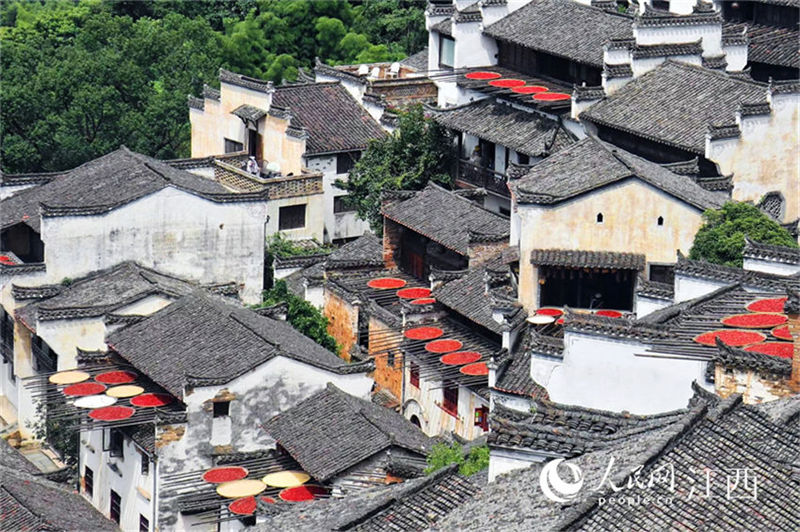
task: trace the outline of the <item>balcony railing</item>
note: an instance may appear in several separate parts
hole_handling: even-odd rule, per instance
[[[458,166],[458,179],[507,197],[511,197],[507,185],[507,178],[504,174],[473,164],[467,160],[461,159]]]

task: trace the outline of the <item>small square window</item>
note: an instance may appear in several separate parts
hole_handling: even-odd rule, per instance
[[[348,200],[348,196],[344,195],[340,196],[334,197],[333,206],[333,212],[336,213],[353,212],[357,210]]]
[[[140,456],[141,466],[140,471],[142,476],[147,476],[149,473],[149,467],[150,463],[149,458],[145,453],[140,452]]]
[[[300,205],[288,206],[279,208],[279,230],[285,230],[305,227],[306,205],[302,204]]]
[[[118,429],[113,429],[113,428],[104,433],[104,446],[103,450],[109,452],[110,457],[120,457],[124,458],[124,433]]]
[[[225,148],[224,146],[225,153],[232,153],[239,152],[243,151],[244,146],[243,143],[229,139],[225,138]]]
[[[348,152],[346,153],[341,153],[337,154],[336,164],[337,168],[337,174],[342,174],[349,173],[356,163],[360,158],[362,152]]]
[[[229,416],[229,412],[230,402],[228,401],[218,401],[213,403],[213,417],[217,418],[218,417],[222,417]]]

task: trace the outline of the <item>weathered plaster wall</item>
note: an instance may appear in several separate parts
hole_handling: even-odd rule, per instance
[[[388,389],[398,400],[402,399],[403,355],[399,348],[403,340],[402,334],[392,333],[392,329],[377,319],[369,317],[369,356],[375,360],[375,370],[373,374],[373,378],[378,387]],[[389,364],[389,353],[394,353],[393,363]]]
[[[285,118],[279,118],[275,116],[268,115],[259,122],[263,122],[263,157],[270,162],[279,162],[283,176],[293,172],[296,176],[302,172],[302,157],[306,150],[306,143],[304,139],[291,136],[285,134],[290,121]]]
[[[791,396],[795,393],[790,388],[788,376],[761,374],[753,370],[729,369],[718,363],[715,368],[715,392],[724,398],[734,394],[741,394],[745,403],[750,404],[757,404]]]
[[[636,295],[634,299],[634,307],[637,318],[641,318],[657,310],[668,307],[674,303],[669,300],[660,299]]]
[[[350,304],[350,302],[344,300],[337,294],[326,288],[324,291],[324,307],[323,312],[328,321],[327,331],[336,340],[340,347],[340,351],[339,356],[348,361],[350,360],[350,351],[357,342],[358,328],[358,308]]]
[[[313,171],[323,173],[324,207],[324,212],[326,235],[326,241],[361,236],[368,227],[367,223],[357,218],[355,212],[334,213],[334,198],[347,195],[344,191],[334,186],[335,180],[340,179],[347,182],[349,173],[337,173],[337,158],[334,154],[329,156],[312,157],[306,158],[306,166]]]
[[[777,262],[773,261],[744,258],[743,267],[746,270],[757,271],[786,276],[793,275],[800,272],[800,264],[790,264]]]
[[[780,191],[787,202],[783,222],[793,221],[800,216],[800,163],[798,163],[797,150],[800,145],[800,94],[773,94],[771,98],[772,114],[737,118],[742,134],[738,139],[709,140],[706,144],[706,157],[717,163],[723,175],[733,174],[733,198],[737,200],[758,202],[766,192]]]
[[[249,303],[259,302],[263,281],[266,202],[217,204],[170,187],[102,215],[43,218],[41,235],[46,244],[47,279],[51,282],[59,282],[65,277],[76,277],[128,260],[135,260],[142,264],[177,276],[202,282],[235,282],[243,284],[242,298]],[[271,208],[296,200],[289,198],[269,202]],[[277,216],[272,216],[270,222],[277,227]]]
[[[517,205],[520,222],[520,300],[526,309],[536,308],[538,301],[538,285],[535,279],[534,266],[530,264],[530,252],[535,249],[563,249],[644,253],[648,262],[674,263],[677,249],[688,251],[692,244],[695,233],[702,223],[701,211],[641,181],[630,179],[625,181],[553,206]],[[596,217],[598,213],[603,213],[603,223],[597,223]],[[665,220],[661,227],[656,223],[659,215]]]
[[[543,455],[520,451],[495,447],[490,447],[490,457],[488,475],[488,481],[493,482],[498,476],[511,471],[530,467],[535,464],[549,459]]]
[[[154,531],[153,506],[153,483],[156,472],[155,464],[138,447],[131,439],[125,436],[123,446],[123,457],[111,457],[109,451],[103,451],[104,429],[82,432],[80,438],[79,467],[81,486],[81,494],[95,506],[105,517],[110,517],[110,490],[114,490],[121,498],[120,529],[125,530],[139,530],[139,516],[144,516],[150,523],[150,529]],[[93,496],[89,497],[85,490],[85,467],[91,468],[93,472]],[[141,475],[142,459],[150,462],[148,475]],[[109,432],[106,428],[105,437],[107,442]]]

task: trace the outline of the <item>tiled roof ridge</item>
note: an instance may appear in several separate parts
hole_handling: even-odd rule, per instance
[[[7,173],[0,171],[0,186],[12,186],[28,184],[43,184],[48,182],[55,178],[59,177],[68,172],[68,171],[39,172],[37,173]]]
[[[221,82],[225,82],[229,83],[253,90],[268,93],[274,91],[274,87],[273,82],[269,81],[247,76],[235,72],[220,68],[218,72],[218,78]]]
[[[734,290],[741,290],[741,284],[737,283],[733,283],[716,289],[708,293],[689,300],[678,302],[661,309],[659,309],[643,317],[636,320],[637,323],[646,324],[662,324],[674,318],[680,317],[682,312],[686,309],[701,305]]]
[[[614,411],[556,402],[556,401],[537,399],[532,402],[533,412],[527,413],[515,410],[499,403],[495,404],[495,412],[499,412],[500,416],[516,422],[524,422],[536,417],[540,414],[549,419],[567,419],[572,416],[577,417],[588,416],[592,419],[601,420],[623,420],[627,423],[634,424],[640,421],[666,419],[687,414],[690,409],[684,408],[653,414],[636,414],[625,411]]]
[[[791,375],[792,363],[790,359],[754,352],[749,352],[744,349],[728,346],[721,342],[717,337],[717,351],[712,355],[715,362],[727,368],[735,368],[768,372],[768,373],[787,377]]]
[[[667,163],[657,163],[661,166],[678,175],[690,175],[699,173],[699,158],[697,156],[686,161],[682,161]]]
[[[698,405],[689,410],[686,416],[681,420],[669,426],[666,433],[650,445],[647,452],[639,464],[631,465],[617,473],[602,489],[597,491],[580,503],[565,509],[555,529],[560,530],[570,530],[575,528],[582,520],[586,518],[597,505],[599,500],[608,496],[612,490],[612,485],[622,485],[627,478],[642,467],[652,464],[661,457],[687,434],[703,423],[709,411],[709,406],[701,401]]]
[[[589,314],[577,314],[566,308],[564,326],[565,330],[574,330],[587,334],[595,334],[620,338],[627,338],[639,340],[649,340],[667,338],[671,335],[668,327],[661,324],[651,323],[620,318],[614,318]]]
[[[220,100],[221,96],[220,90],[210,86],[207,84],[203,84],[202,94],[204,98],[212,99],[218,101]]]
[[[712,8],[710,11],[704,7],[698,8],[697,4],[691,14],[681,15],[656,9],[646,2],[644,5],[644,12],[638,12],[635,18],[635,23],[639,26],[659,26],[709,24],[722,23],[721,15]]]
[[[727,282],[782,290],[788,286],[800,286],[800,278],[797,274],[785,276],[753,270],[748,270],[702,261],[690,259],[679,253],[675,269],[676,274],[684,273]]]
[[[631,51],[634,58],[651,57],[664,57],[678,55],[698,55],[702,53],[702,37],[694,41],[679,43],[657,44],[635,44]]]
[[[800,248],[756,242],[752,240],[745,234],[745,245],[743,255],[745,258],[766,259],[789,264],[800,264]]]
[[[640,276],[638,280],[636,291],[637,295],[638,295],[660,299],[670,300],[671,301],[674,296],[674,285],[670,283],[665,283],[654,281],[647,279],[643,276]]]

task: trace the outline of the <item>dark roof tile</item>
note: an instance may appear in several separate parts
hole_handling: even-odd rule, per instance
[[[538,249],[532,250],[530,258],[531,263],[540,266],[562,266],[580,268],[607,268],[643,270],[645,266],[645,258],[643,254],[620,252],[553,249]]]
[[[393,446],[399,446],[421,455],[426,455],[432,447],[432,440],[417,427],[397,412],[347,394],[330,383],[327,387],[287,410],[274,417],[263,425],[265,431],[279,442],[306,471],[319,481],[325,481],[370,457]]]
[[[766,244],[752,241],[748,238],[745,238],[745,245],[743,254],[744,258],[760,260],[765,260],[795,265],[800,265],[800,247],[792,247]]]
[[[581,113],[581,118],[701,155],[705,155],[705,138],[710,125],[733,122],[740,103],[762,102],[766,99],[767,85],[739,79],[724,73],[674,61],[668,59],[658,67],[631,81],[613,94]]]
[[[612,38],[631,38],[633,17],[623,14],[611,13],[603,9],[588,6],[569,0],[533,0],[528,4],[484,29],[485,34],[496,39],[511,42],[522,46],[598,67],[603,66],[603,46]]]
[[[342,246],[331,253],[325,262],[326,268],[333,269],[360,268],[361,267],[383,267],[383,245],[381,240],[372,233],[367,233],[357,239]]]
[[[426,187],[409,199],[388,204],[383,207],[383,213],[385,217],[410,229],[462,255],[467,255],[470,241],[481,236],[497,241],[508,238],[509,224],[507,219],[480,206],[474,202],[430,182]]]

